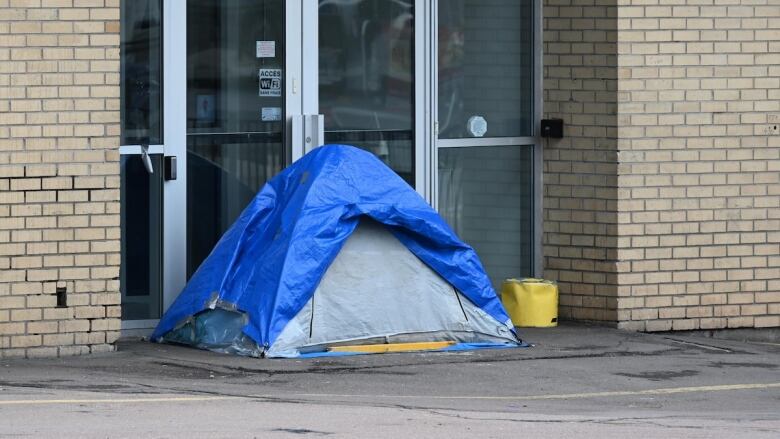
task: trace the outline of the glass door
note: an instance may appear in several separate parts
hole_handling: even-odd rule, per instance
[[[181,290],[185,281],[185,260],[181,257],[186,248],[186,227],[182,225],[186,207],[186,176],[183,171],[186,164],[185,145],[185,85],[184,80],[186,25],[184,3],[177,0],[121,0],[120,5],[120,22],[121,144],[120,148],[121,200],[121,253],[120,286],[122,301],[122,329],[127,334],[143,334],[155,326],[159,318]]]
[[[347,2],[338,0],[302,0],[303,59],[301,65],[303,84],[303,113],[322,114],[324,122],[324,138],[321,143],[352,145],[366,150],[376,155],[421,193],[426,194],[425,169],[423,150],[424,140],[421,118],[424,106],[423,85],[424,34],[421,30],[424,2],[412,0],[368,0]]]
[[[537,130],[541,106],[539,11],[533,0],[442,0],[433,2],[434,67],[434,142],[435,205],[460,237],[475,248],[496,288],[507,278],[540,275],[539,235],[541,150]]]
[[[300,0],[302,37],[299,72],[302,81],[301,114],[324,116],[323,143],[347,143],[375,153],[436,207],[461,238],[475,247],[496,287],[504,278],[540,275],[541,151],[537,130],[541,112],[541,39],[539,35],[541,11],[536,0],[357,0]],[[309,150],[302,147],[293,159]]]
[[[187,214],[187,278],[193,274],[223,234],[248,204],[265,182],[282,170],[287,163],[284,134],[285,128],[285,2],[281,0],[187,0],[187,59],[186,76]]]

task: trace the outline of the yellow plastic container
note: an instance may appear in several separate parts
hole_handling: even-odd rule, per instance
[[[525,279],[509,279],[504,282],[501,289],[501,300],[515,326],[520,327],[557,327],[558,307],[558,287],[554,282],[540,279],[527,278]]]

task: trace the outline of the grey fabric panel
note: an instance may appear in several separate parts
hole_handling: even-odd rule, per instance
[[[312,299],[295,318],[290,321],[268,352],[269,356],[290,355],[301,347],[331,344],[348,341],[373,339],[379,342],[391,339],[395,342],[410,341],[449,340],[471,342],[516,341],[509,330],[455,291],[452,286],[415,256],[382,225],[370,220],[363,220],[324,275]]]
[[[310,299],[298,314],[292,319],[287,324],[277,339],[268,350],[268,356],[290,356],[290,352],[295,352],[297,348],[306,344],[309,339],[312,308],[313,299]]]
[[[504,341],[508,339],[512,341],[517,341],[517,339],[510,329],[514,327],[499,322],[484,311],[472,303],[469,299],[458,293],[465,312],[468,318],[471,330],[482,335],[499,337],[504,340],[482,340],[485,341]]]

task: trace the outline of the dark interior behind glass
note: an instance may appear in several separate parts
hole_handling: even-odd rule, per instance
[[[414,185],[414,4],[409,1],[366,0],[359,2],[339,2],[319,0],[319,95],[320,111],[325,117],[325,142],[354,145],[374,153],[410,184]]]
[[[120,47],[121,103],[121,145],[135,144],[156,145],[163,143],[162,134],[162,0],[122,0],[121,5]]]

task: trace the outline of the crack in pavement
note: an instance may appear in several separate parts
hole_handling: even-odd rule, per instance
[[[675,428],[697,430],[706,430],[727,428],[732,429],[736,427],[719,425],[714,427],[691,425],[675,425],[659,422],[659,420],[682,418],[681,416],[635,417],[623,417],[600,419],[596,418],[578,419],[544,419],[481,417],[474,415],[482,413],[496,414],[496,409],[488,410],[460,409],[460,413],[456,413],[453,409],[419,406],[419,405],[372,401],[316,400],[301,398],[294,395],[285,396],[263,395],[248,395],[239,393],[199,389],[182,388],[177,386],[166,386],[152,385],[136,382],[128,382],[124,387],[130,387],[134,386],[146,389],[153,389],[157,392],[137,392],[141,393],[162,393],[190,395],[199,395],[229,399],[240,399],[270,403],[320,405],[350,407],[364,407],[392,409],[415,412],[422,412],[437,416],[462,419],[467,421],[524,423],[573,424],[614,425],[646,425],[669,429]],[[749,430],[754,432],[769,433],[778,433],[780,429],[776,429],[746,425],[740,425],[741,431]],[[751,419],[746,422],[762,421],[762,419]],[[311,432],[321,435],[328,432]],[[516,413],[505,411],[499,411],[499,413]],[[730,420],[735,423],[741,420]],[[476,414],[469,415],[463,412]],[[702,418],[705,423],[709,421]]]
[[[455,357],[448,356],[445,360],[395,364],[356,366],[320,366],[315,364],[308,368],[299,370],[261,369],[228,365],[219,365],[207,362],[190,360],[186,363],[181,363],[171,357],[145,354],[146,357],[160,360],[153,363],[163,366],[171,366],[227,375],[266,375],[270,377],[279,375],[332,374],[353,374],[357,373],[370,374],[409,375],[414,373],[380,371],[376,369],[389,369],[406,367],[477,364],[552,360],[639,357],[665,355],[676,353],[683,353],[687,350],[680,348],[670,348],[662,351],[645,352],[613,351],[585,354],[567,355],[563,356],[557,355],[540,356],[525,358],[477,358],[471,357],[461,360]],[[107,369],[107,367],[91,366],[94,368]],[[73,368],[81,368],[81,366],[69,366]],[[274,360],[257,360],[261,361],[276,361]]]

